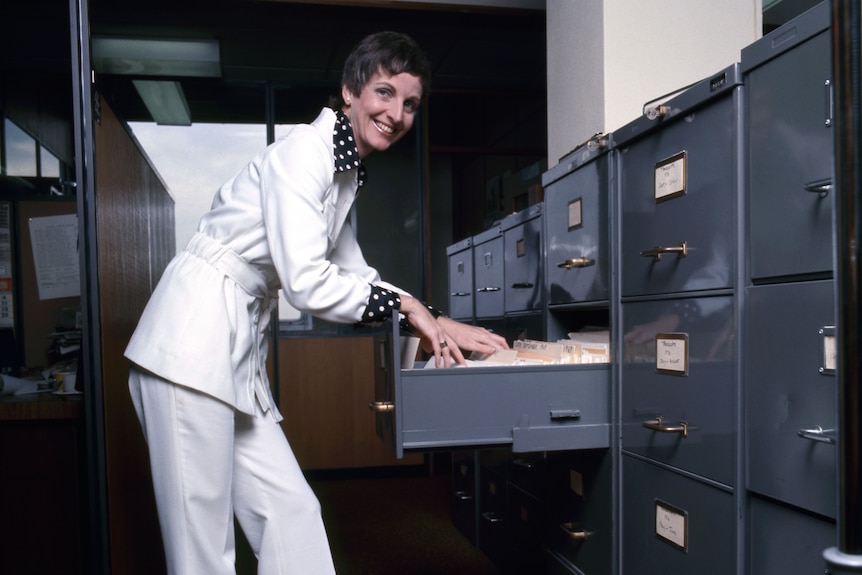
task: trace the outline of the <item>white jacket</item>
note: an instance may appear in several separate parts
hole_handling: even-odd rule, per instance
[[[299,125],[267,148],[218,191],[210,211],[204,215],[189,246],[171,261],[150,299],[124,355],[140,367],[170,381],[210,394],[246,413],[254,413],[255,397],[280,420],[271,397],[265,366],[267,351],[266,334],[279,285],[294,308],[333,322],[358,323],[367,305],[371,284],[403,291],[381,280],[377,271],[366,263],[347,218],[357,193],[356,172],[334,172],[332,136],[336,114],[326,107],[311,125]]]

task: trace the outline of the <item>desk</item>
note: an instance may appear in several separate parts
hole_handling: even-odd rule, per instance
[[[4,511],[0,516],[0,573],[84,573],[86,531],[83,510],[83,464],[82,431],[83,409],[82,395],[64,396],[43,393],[20,396],[8,396],[0,399],[0,494]]]

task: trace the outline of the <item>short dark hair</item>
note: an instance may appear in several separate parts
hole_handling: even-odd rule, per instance
[[[384,31],[368,35],[356,45],[345,62],[342,75],[342,85],[346,86],[353,94],[358,95],[373,75],[381,69],[391,75],[406,73],[417,76],[421,82],[423,99],[428,96],[430,88],[430,64],[418,44],[409,35],[391,31]]]

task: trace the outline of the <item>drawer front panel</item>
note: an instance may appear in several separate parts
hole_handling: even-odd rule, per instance
[[[605,154],[594,161],[584,165],[548,186],[545,192],[547,291],[550,304],[562,304],[585,301],[599,301],[608,299],[609,267],[609,218],[608,207],[610,154]]]
[[[691,299],[626,303],[622,306],[624,333],[623,337],[622,390],[622,448],[728,485],[733,483],[735,431],[735,330],[733,296],[717,296]]]
[[[622,296],[727,288],[732,286],[736,233],[734,228],[737,185],[736,113],[732,97],[722,97],[682,118],[670,123],[619,149],[617,157],[620,167],[621,254]]]
[[[501,231],[495,238],[480,243],[476,243],[473,251],[474,265],[475,315],[480,318],[489,317],[503,317],[504,310],[504,245]]]
[[[829,517],[835,517],[836,498],[837,446],[832,442],[836,439],[837,381],[830,368],[834,368],[834,359],[825,361],[834,347],[834,314],[833,281],[825,281],[769,285],[748,288],[745,346],[748,351],[745,363],[746,425],[749,489]]]
[[[763,278],[812,273],[832,273],[832,213],[835,193],[828,188],[832,181],[833,131],[829,122],[831,89],[827,81],[831,78],[830,33],[825,31],[749,72],[745,81],[750,104],[748,113],[750,160],[748,200],[750,212],[750,253],[752,278]]]
[[[612,493],[613,477],[611,455],[608,450],[593,450],[574,453],[549,454],[548,459],[548,477],[546,545],[554,554],[586,573],[611,573],[613,534]]]
[[[835,546],[837,541],[837,531],[834,523],[756,498],[752,498],[750,508],[750,528],[748,532],[748,541],[751,563],[749,573],[760,575],[786,575],[792,573],[807,573],[816,574],[825,573],[823,554],[824,550]]]
[[[734,543],[734,506],[732,494],[678,474],[630,457],[622,456],[623,474],[623,522],[622,574],[627,575],[666,575],[670,573],[708,575],[726,575],[735,572],[736,553]]]
[[[449,304],[448,315],[455,319],[468,320],[472,319],[474,311],[474,295],[473,258],[472,245],[458,251],[454,251],[448,255]]]
[[[609,371],[606,366],[536,367],[526,367],[427,369],[401,371],[397,382],[395,411],[399,415],[402,449],[415,449],[475,445],[511,444],[514,451],[537,451],[562,448],[571,449],[605,447],[609,445],[610,398]]]

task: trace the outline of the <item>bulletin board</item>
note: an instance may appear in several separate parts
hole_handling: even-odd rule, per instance
[[[68,277],[46,283],[44,279],[45,265],[44,260],[41,269],[43,289],[40,297],[40,282],[34,257],[34,238],[37,254],[46,250],[46,241],[56,241],[56,236],[52,239],[43,234],[39,240],[38,232],[53,222],[68,222],[68,218],[53,219],[59,216],[75,216],[77,209],[76,202],[72,199],[61,201],[21,201],[17,203],[17,221],[15,226],[18,239],[16,255],[20,263],[19,296],[21,317],[15,320],[19,322],[24,365],[29,368],[50,368],[49,350],[53,342],[51,336],[61,324],[74,323],[74,310],[80,310],[80,295],[68,295]],[[69,252],[65,251],[60,256],[60,263],[67,267]],[[31,228],[37,229],[37,238],[32,235]],[[36,226],[30,225],[35,220]],[[79,289],[73,293],[79,294]]]

